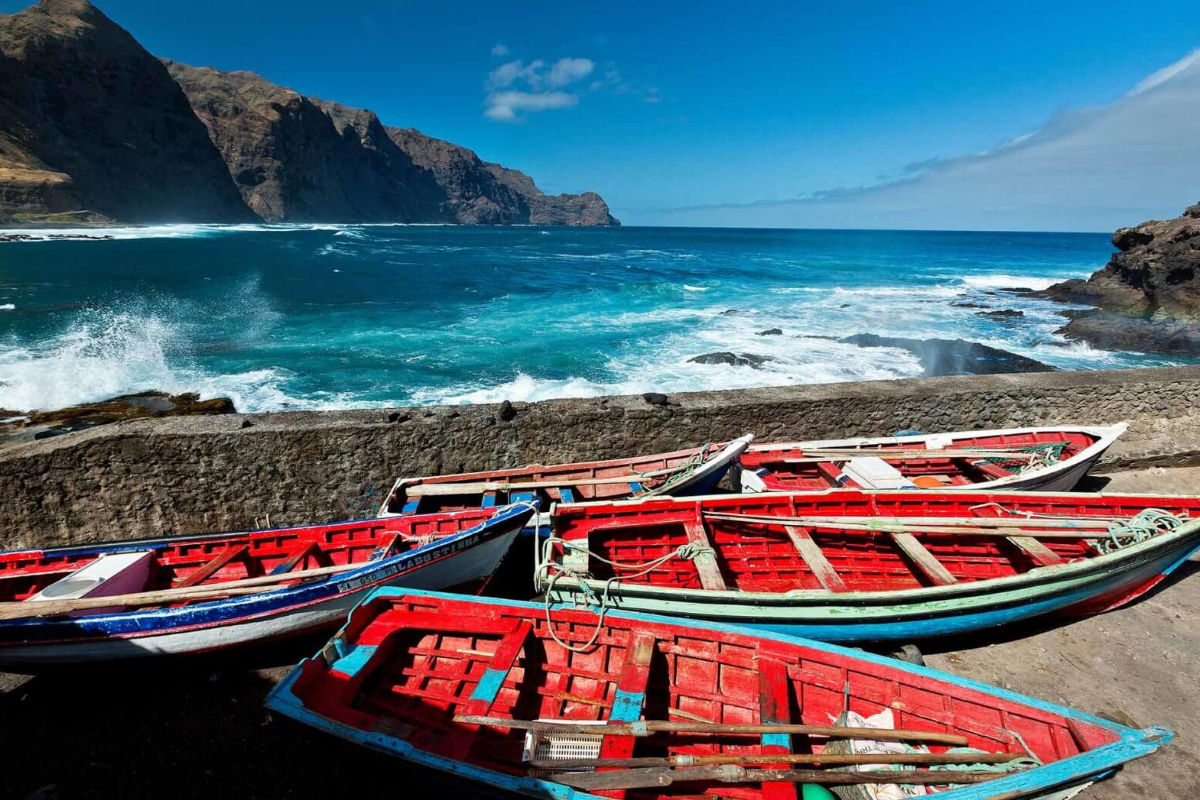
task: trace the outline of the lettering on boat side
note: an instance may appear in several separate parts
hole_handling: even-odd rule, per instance
[[[426,564],[450,554],[465,550],[479,542],[480,538],[479,534],[474,534],[455,541],[447,546],[432,549],[427,552],[414,554],[410,557],[341,582],[336,585],[339,593],[350,592],[394,575]]]

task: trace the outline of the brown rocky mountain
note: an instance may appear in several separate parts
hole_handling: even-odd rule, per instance
[[[219,156],[180,89],[162,64],[92,5],[81,0],[43,0],[35,6],[0,19],[0,218],[35,219],[39,216],[83,211],[82,216],[151,222],[184,219],[235,221],[252,219],[239,197]]]
[[[305,96],[247,72],[227,73],[155,59],[126,32],[84,0],[42,0],[35,6],[0,20],[0,222],[59,221],[73,214],[97,221],[227,221],[440,222],[474,224],[617,225],[603,200],[596,193],[544,195],[525,174],[480,160],[472,151],[413,130],[384,127],[375,113]]]
[[[1093,311],[1067,312],[1072,319],[1060,332],[1067,336],[1107,349],[1124,349],[1132,351],[1200,354],[1200,203],[1185,210],[1180,217],[1168,220],[1151,220],[1136,226],[1117,230],[1111,239],[1118,250],[1106,265],[1086,280],[1069,280],[1052,286],[1038,294],[1057,300],[1097,306]]]

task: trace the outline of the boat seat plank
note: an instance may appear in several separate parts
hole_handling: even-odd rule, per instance
[[[650,664],[657,645],[657,638],[649,632],[639,632],[633,635],[619,674],[608,722],[636,722],[642,717],[650,673]],[[627,758],[633,755],[637,737],[627,736],[605,735],[602,740],[599,758]],[[625,795],[624,789],[595,792],[603,796],[621,798]]]
[[[940,585],[956,584],[957,580],[912,534],[894,532],[889,534],[893,541],[916,566],[923,573],[933,582]]]
[[[401,534],[397,532],[388,537],[385,542],[371,553],[368,559],[369,562],[378,561],[388,557],[394,553],[398,544],[401,540]]]
[[[812,538],[807,529],[798,526],[786,525],[785,530],[800,556],[808,566],[822,586],[829,592],[841,592],[848,591],[845,583],[825,556],[820,547]]]
[[[1030,537],[1013,536],[1006,539],[1025,553],[1039,566],[1049,566],[1065,563],[1064,559],[1037,539]]]
[[[760,659],[759,664],[759,688],[760,722],[764,724],[786,724],[791,722],[790,695],[791,683],[785,663],[772,659]],[[788,781],[774,781],[762,783],[762,800],[797,800],[796,783]],[[779,733],[764,733],[761,737],[762,750],[763,754],[791,753],[791,735]],[[788,765],[779,765],[784,769]]]
[[[271,569],[269,575],[277,575],[289,573],[308,556],[311,554],[316,545],[312,541],[299,550],[283,562]]]
[[[514,666],[518,657],[526,645],[533,631],[533,624],[527,620],[520,623],[513,631],[502,638],[488,665],[487,670],[478,682],[469,699],[467,714],[482,716],[488,716],[496,700],[503,685]]]
[[[707,549],[696,555],[693,561],[698,573],[702,588],[708,591],[724,591],[728,588],[722,575],[705,528],[701,521],[683,523],[689,542],[693,545]]]
[[[235,559],[244,556],[248,551],[248,546],[244,544],[228,547],[219,553],[208,562],[195,570],[186,577],[174,583],[175,589],[197,585],[210,577]]]

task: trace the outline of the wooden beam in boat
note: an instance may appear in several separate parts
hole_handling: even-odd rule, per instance
[[[1064,559],[1037,539],[1029,537],[1013,536],[1006,539],[1011,543],[1024,552],[1039,566],[1050,566],[1065,563]]]
[[[801,558],[808,566],[822,586],[829,592],[844,592],[848,590],[841,577],[825,556],[820,547],[812,538],[808,530],[799,526],[785,525],[785,530]]]
[[[891,538],[897,545],[930,580],[939,585],[947,585],[956,583],[957,579],[912,535],[907,533],[890,533]]]
[[[786,667],[782,662],[771,659],[759,659],[759,690],[760,722],[768,725],[774,723],[785,724],[791,722],[791,710],[790,706],[791,684]],[[762,785],[762,800],[796,800],[798,795],[795,783],[784,781],[764,781]],[[764,733],[761,737],[762,750],[763,754],[786,754],[791,752],[791,735],[784,733]],[[763,763],[772,765],[779,762],[771,762],[768,757]]]
[[[488,715],[499,695],[501,689],[521,652],[530,638],[533,628],[532,622],[526,620],[520,623],[513,631],[502,638],[488,665],[487,670],[477,683],[467,705],[470,714]]]
[[[685,522],[684,526],[689,542],[694,545],[705,549],[693,558],[703,589],[709,591],[724,591],[728,588],[722,575],[702,520],[691,522]]]
[[[240,557],[248,552],[248,545],[242,544],[229,547],[219,553],[209,561],[195,570],[186,577],[176,582],[173,588],[183,588],[197,585],[212,576],[236,558]]]
[[[656,648],[657,641],[655,635],[645,632],[631,634],[631,640],[620,671],[615,689],[612,708],[608,718],[608,723],[630,723],[638,721],[643,713],[650,672],[650,664]],[[636,743],[634,736],[605,735],[601,743],[599,758],[627,758],[632,757]],[[599,793],[610,797],[623,798],[625,794],[623,790]]]
[[[271,569],[269,575],[282,575],[290,572],[308,556],[313,551],[316,546],[314,542],[310,542],[283,562]]]

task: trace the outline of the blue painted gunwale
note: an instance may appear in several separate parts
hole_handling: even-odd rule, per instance
[[[364,563],[360,568],[333,575],[316,582],[249,595],[178,607],[67,618],[34,618],[0,621],[0,648],[31,643],[70,642],[116,637],[129,638],[180,632],[243,622],[323,602],[340,595],[358,593],[371,586],[394,579],[397,575],[426,566],[503,535],[536,511],[535,504],[509,505],[478,525],[454,535],[378,561]],[[171,540],[140,540],[136,548],[125,542],[95,547],[43,551],[75,555],[99,554],[142,549]],[[231,535],[224,533],[203,537],[185,537],[188,541],[205,538],[225,538]],[[378,523],[373,517],[363,523]]]
[[[787,644],[799,644],[876,665],[936,680],[1109,730],[1119,736],[1117,741],[1068,758],[1019,773],[938,793],[937,797],[952,800],[992,800],[1001,796],[1008,798],[1029,797],[1104,777],[1126,762],[1150,754],[1173,739],[1174,732],[1160,725],[1138,730],[1087,713],[947,673],[856,650],[781,633],[710,622],[684,621],[674,617],[610,610],[608,617],[672,625],[689,624],[695,628],[717,632],[746,635]],[[291,690],[304,663],[322,657],[321,652],[294,668],[265,698],[268,708],[340,738],[428,767],[508,791],[560,800],[605,800],[599,796],[546,780],[504,774],[427,753],[394,736],[361,730],[327,719],[307,709]],[[462,600],[462,596],[385,586],[370,593],[351,615],[378,597],[400,596],[441,597]],[[542,604],[482,597],[471,599],[477,603],[542,610]],[[346,662],[350,676],[365,667],[376,648],[369,647],[370,652]],[[332,641],[337,643],[339,672],[354,648],[343,654],[340,630]],[[573,610],[572,606],[559,604],[552,609]]]

